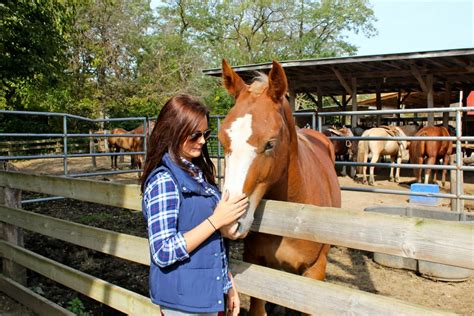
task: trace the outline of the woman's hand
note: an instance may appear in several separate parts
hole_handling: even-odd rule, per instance
[[[222,227],[233,223],[243,215],[246,210],[248,206],[248,199],[245,194],[234,197],[230,199],[227,189],[223,194],[221,199],[217,205],[215,209],[213,214],[209,218],[216,229],[220,229]]]
[[[228,291],[227,298],[227,316],[235,316],[239,315],[240,309],[240,300],[239,295],[235,287],[233,280],[232,279],[233,287]]]

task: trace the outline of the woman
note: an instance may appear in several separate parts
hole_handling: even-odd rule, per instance
[[[155,126],[151,134],[141,182],[143,213],[147,222],[151,258],[149,284],[151,300],[161,306],[163,315],[214,315],[225,310],[224,298],[227,294],[227,309],[233,315],[238,315],[240,307],[239,297],[232,277],[228,270],[228,263],[223,240],[219,229],[236,221],[245,211],[248,205],[248,198],[244,195],[230,199],[227,191],[221,196],[214,180],[215,168],[209,156],[206,142],[211,132],[208,127],[209,111],[200,102],[187,95],[179,95],[168,100],[159,115]]]

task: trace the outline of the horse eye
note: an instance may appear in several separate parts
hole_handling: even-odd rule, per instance
[[[265,146],[264,151],[268,151],[273,149],[274,147],[274,142],[270,141],[268,141]]]

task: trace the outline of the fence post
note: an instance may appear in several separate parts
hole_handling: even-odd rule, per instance
[[[92,137],[89,137],[89,146],[90,154],[94,154],[96,153],[95,146],[94,137],[90,136]],[[97,167],[96,158],[95,156],[91,156],[92,160],[92,165],[95,169]],[[89,134],[93,134],[93,131],[91,130],[89,130]]]
[[[13,261],[3,258],[2,259],[2,274],[19,283],[26,286],[26,269],[20,265],[17,264]],[[10,224],[4,223],[0,221],[0,239],[2,239],[13,244],[23,247],[24,245],[23,230],[20,228]],[[8,207],[17,208],[21,208],[21,192],[22,191],[5,187],[0,187],[0,203]],[[0,170],[15,170],[9,162],[0,165]]]
[[[460,179],[458,182],[457,177],[457,170],[450,170],[450,193],[458,196],[458,192],[463,192],[463,173],[460,173]],[[462,212],[464,208],[464,200],[456,198],[452,198],[451,201],[451,211],[456,212]],[[451,163],[452,167],[457,165],[456,154],[452,154],[451,157]],[[460,186],[458,190],[458,187],[458,183],[460,183]]]

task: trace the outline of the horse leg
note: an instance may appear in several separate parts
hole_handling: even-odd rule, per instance
[[[367,183],[367,174],[366,176],[367,170],[367,166],[363,166],[362,169],[363,173],[362,178],[362,182],[363,184]],[[366,163],[368,159],[368,152],[363,155],[363,161],[361,162]]]
[[[303,273],[303,276],[318,280],[324,280],[326,275],[327,257],[327,255],[330,249],[331,245],[325,244],[321,246],[321,249],[317,261],[309,268]]]
[[[446,184],[446,169],[443,169],[442,173],[441,171],[441,183],[444,189],[444,185]],[[443,160],[443,165],[445,166],[449,165],[449,155],[444,155]]]
[[[425,184],[428,184],[429,182],[430,177],[431,173],[431,169],[426,169],[425,172]],[[434,157],[428,157],[427,160],[426,164],[435,164],[436,160],[436,158]]]
[[[415,170],[415,175],[417,179],[417,183],[421,183],[422,171],[422,169],[418,168],[416,169]],[[423,163],[423,159],[424,161],[423,157],[418,157],[416,161],[416,164],[420,164],[421,166]]]
[[[391,165],[390,170],[389,182],[395,182],[394,173],[394,168],[393,164],[395,163],[396,157],[397,156],[391,155],[390,158],[391,163],[392,167]]]
[[[396,169],[395,182],[398,183],[400,182],[400,167],[397,167]],[[399,155],[397,157],[397,164],[401,164],[402,162],[402,157],[403,156]]]
[[[346,165],[343,165],[341,172],[341,176],[343,176],[343,177],[347,176],[347,172]],[[341,155],[342,161],[345,161],[343,162],[347,161],[346,157],[347,159],[346,155]]]
[[[250,309],[248,314],[251,316],[266,316],[267,314],[265,308],[266,302],[260,299],[254,298],[256,297],[251,297],[250,304]]]
[[[246,262],[265,266],[266,264],[265,260],[261,254],[257,253],[255,249],[251,245],[255,244],[258,245],[259,243],[259,236],[254,234],[250,234],[244,241],[244,247],[243,260]],[[250,301],[250,305],[248,315],[255,316],[266,316],[267,314],[265,309],[266,301],[253,297],[251,297]]]
[[[112,155],[111,158],[111,169],[114,170],[116,169],[117,163],[117,156]],[[114,153],[116,152],[116,147],[114,146],[113,145],[110,149],[111,152]]]
[[[346,176],[347,176],[346,166],[345,165],[342,167],[341,176],[345,177]]]
[[[370,169],[369,185],[373,185],[375,184],[374,171],[374,166],[371,166]],[[379,153],[374,153],[373,151],[372,156],[371,163],[377,163],[379,159]]]
[[[327,259],[327,255],[331,247],[331,245],[325,244],[323,244],[317,260],[315,264],[314,264],[308,269],[303,273],[303,276],[322,281],[325,279],[326,273]],[[312,314],[301,313],[302,316],[308,316]]]
[[[135,168],[137,164],[135,155],[131,155],[130,158],[131,156],[131,162],[130,169],[134,169]]]

